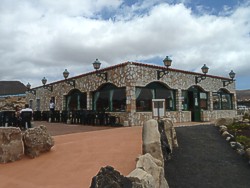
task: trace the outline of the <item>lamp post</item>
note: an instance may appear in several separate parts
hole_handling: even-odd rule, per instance
[[[206,79],[206,74],[207,74],[209,69],[206,65],[205,63],[201,69],[203,73],[203,75],[197,76],[195,78],[195,83],[197,84],[201,82],[201,81]]]
[[[29,82],[26,86],[27,90],[27,92],[32,93],[34,95],[36,95],[36,90],[31,89],[31,84]]]
[[[93,62],[93,66],[96,71],[96,75],[99,77],[100,77],[106,81],[107,81],[108,78],[106,77],[108,76],[107,73],[108,72],[103,72],[99,73],[98,71],[100,68],[101,64],[99,60],[97,59]]]
[[[44,89],[46,89],[52,92],[53,90],[53,86],[51,85],[46,86],[47,80],[45,77],[41,80],[43,85]]]
[[[171,65],[172,61],[167,55],[166,57],[163,61],[164,65],[166,66],[167,70],[163,69],[161,70],[157,70],[157,78],[158,80],[163,77],[163,76],[168,74],[169,72],[169,68]]]
[[[67,79],[69,75],[69,73],[67,69],[65,69],[65,72],[64,70],[63,75],[66,81],[66,83],[74,87],[75,89],[75,80],[71,79],[72,80],[67,80]]]
[[[234,71],[232,69],[230,73],[229,74],[229,78],[230,76],[231,80],[223,80],[223,87],[227,86],[235,81],[235,78],[234,80],[236,73],[232,72]]]

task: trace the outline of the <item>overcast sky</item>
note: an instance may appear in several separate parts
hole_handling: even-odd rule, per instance
[[[173,61],[172,68],[201,72],[200,68],[205,64],[209,67],[209,74],[228,77],[228,73],[232,70],[236,73],[237,89],[250,89],[250,0],[134,0],[11,0],[0,0],[0,80],[18,80],[25,84],[29,83],[34,87],[41,85],[41,80],[44,76],[48,79],[48,83],[63,79],[62,73],[66,67],[70,73],[70,77],[85,73],[93,70],[92,64],[97,57],[102,63],[102,68],[128,61],[133,61],[151,64],[162,65],[162,60],[168,54]]]

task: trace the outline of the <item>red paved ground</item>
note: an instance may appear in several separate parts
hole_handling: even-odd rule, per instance
[[[25,157],[22,160],[5,164],[0,164],[0,188],[86,188],[90,186],[92,177],[96,175],[100,168],[108,165],[112,166],[124,175],[129,174],[135,167],[135,159],[141,154],[142,138],[142,127],[132,127],[113,128],[69,125],[53,124],[47,124],[48,129],[52,135],[58,135],[58,127],[61,131],[60,134],[65,134],[60,136],[52,136],[55,140],[55,145],[51,151],[33,159]]]

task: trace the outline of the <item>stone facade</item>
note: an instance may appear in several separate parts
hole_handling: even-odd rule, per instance
[[[125,124],[131,126],[142,125],[147,120],[152,118],[152,112],[136,112],[136,87],[144,87],[150,83],[155,82],[160,83],[173,90],[175,90],[176,107],[176,111],[166,111],[166,117],[171,118],[173,122],[187,122],[191,121],[191,111],[182,111],[182,91],[188,89],[193,86],[201,88],[204,92],[208,93],[208,109],[201,112],[201,121],[209,121],[217,119],[218,117],[231,116],[231,117],[236,115],[236,101],[235,82],[223,88],[223,80],[230,80],[227,78],[207,75],[206,79],[197,84],[195,82],[195,76],[201,76],[202,74],[174,69],[170,69],[169,74],[164,76],[158,80],[157,77],[157,70],[161,70],[166,68],[157,66],[131,62],[127,62],[122,64],[117,65],[103,69],[97,72],[106,72],[108,76],[107,82],[102,78],[97,76],[96,72],[92,72],[74,77],[69,79],[75,79],[75,88],[81,91],[87,94],[87,109],[92,111],[92,104],[93,92],[94,92],[103,85],[107,83],[111,83],[118,87],[126,87],[126,112],[109,112],[113,115],[119,116],[121,124]],[[37,91],[35,96],[31,93],[27,93],[27,102],[32,104],[33,110],[37,110],[38,102],[39,100],[39,110],[49,110],[49,101],[51,97],[55,97],[56,110],[65,110],[65,98],[74,88],[68,84],[67,84],[65,80],[61,80],[50,84],[54,87],[52,92],[42,87],[32,88]],[[231,110],[221,110],[213,111],[213,103],[212,94],[222,88],[232,95],[233,109]]]

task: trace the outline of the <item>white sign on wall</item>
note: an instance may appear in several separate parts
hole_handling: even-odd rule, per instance
[[[158,117],[158,118],[166,116],[165,115],[165,99],[152,99],[152,108],[153,118]]]

